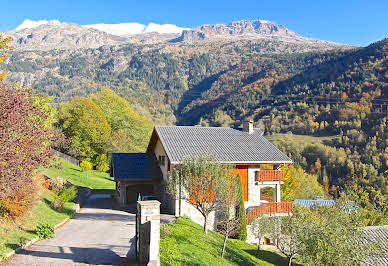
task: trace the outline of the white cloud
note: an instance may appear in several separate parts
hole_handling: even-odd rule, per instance
[[[182,33],[183,30],[187,30],[187,28],[182,28],[172,24],[161,24],[149,23],[144,32],[148,33],[149,32],[168,33]]]
[[[112,24],[98,23],[100,24],[81,25],[86,28],[94,29],[105,32],[109,34],[117,35],[121,36],[138,34],[154,32],[161,33],[180,33],[188,28],[184,28],[171,24],[163,24],[149,23],[147,26],[139,23],[124,23]],[[18,30],[16,31],[28,28],[34,28],[46,24],[55,25],[64,24],[56,20],[43,20],[35,21],[27,19],[15,29]]]
[[[27,19],[25,19],[23,23],[19,25],[16,29],[17,31],[20,30],[28,28],[34,28],[45,24],[58,25],[62,23],[57,20],[43,20],[35,21]]]
[[[127,23],[111,24],[107,24],[101,23],[99,24],[83,25],[83,27],[90,28],[106,32],[107,33],[115,35],[130,35],[143,33],[146,26],[142,24],[136,23]]]

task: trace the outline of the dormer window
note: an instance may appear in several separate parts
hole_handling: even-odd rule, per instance
[[[163,155],[159,155],[158,159],[159,163],[159,165],[164,166],[165,166],[165,156]]]

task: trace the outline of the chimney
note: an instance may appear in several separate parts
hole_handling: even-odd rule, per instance
[[[248,120],[244,120],[246,121],[243,121],[243,131],[245,132],[249,132],[247,133],[252,134],[254,132],[253,127],[253,122]]]

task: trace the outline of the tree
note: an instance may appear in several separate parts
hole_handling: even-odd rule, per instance
[[[15,216],[25,211],[31,201],[35,191],[32,178],[36,169],[41,166],[49,166],[52,158],[51,145],[57,138],[51,127],[45,126],[50,115],[45,110],[34,103],[34,98],[33,91],[29,89],[10,86],[4,83],[0,83],[0,206],[7,215]]]
[[[86,180],[88,177],[88,171],[92,169],[93,168],[93,164],[90,162],[86,160],[83,160],[80,164],[80,166],[82,170],[82,171],[86,171]]]
[[[238,232],[241,227],[242,223],[241,216],[240,201],[242,197],[242,190],[240,181],[240,178],[232,174],[225,179],[227,186],[222,185],[220,190],[219,197],[219,213],[217,219],[217,228],[220,233],[224,235],[224,239],[222,251],[221,256],[223,259],[224,255],[226,246],[229,236]],[[226,189],[222,192],[221,189]],[[244,213],[245,215],[245,209],[243,209]],[[245,228],[245,235],[246,233],[246,226]]]
[[[109,170],[109,166],[107,162],[108,160],[107,156],[105,154],[101,154],[103,155],[98,156],[96,160],[96,169],[101,172],[107,172]]]
[[[286,216],[260,216],[254,220],[253,225],[253,231],[256,236],[260,239],[266,235],[270,237],[274,242],[277,248],[288,258],[289,264],[291,266],[293,257],[300,252],[299,244],[298,235],[299,230],[302,230],[303,225],[296,212],[292,215]]]
[[[12,50],[15,48],[9,45],[9,43],[14,39],[11,37],[3,37],[3,34],[0,34],[0,50],[5,50],[5,52],[0,55],[0,62],[2,62],[8,57],[8,53],[7,52]],[[5,73],[0,73],[0,81],[5,79],[6,75]]]
[[[242,186],[241,181],[239,177],[238,177],[236,181],[236,185],[237,185],[239,189],[238,194],[239,198],[240,196],[238,209],[240,221],[240,227],[238,231],[238,239],[241,240],[245,241],[247,238],[247,224],[245,208],[244,204]]]
[[[170,176],[169,188],[171,193],[174,194],[179,201],[184,200],[188,200],[202,215],[204,219],[204,233],[208,234],[208,217],[210,213],[217,210],[223,200],[223,194],[229,187],[229,182],[232,172],[230,166],[221,164],[211,155],[206,155],[206,154],[194,158],[190,157],[185,157],[180,165],[172,169]]]
[[[277,227],[274,233],[274,237],[277,248],[287,257],[289,262],[289,266],[291,266],[293,257],[300,252],[298,236],[299,230],[301,230],[302,224],[301,226],[301,222],[297,215],[291,215],[283,217],[277,217]]]
[[[254,236],[258,239],[258,243],[257,256],[259,256],[260,247],[261,239],[265,237],[266,236],[270,237],[274,229],[273,228],[274,225],[271,219],[262,215],[258,215],[253,221],[252,224],[252,232]]]
[[[64,103],[60,106],[58,123],[66,136],[71,140],[70,147],[78,157],[84,159],[95,160],[97,156],[106,153],[107,147],[109,144],[111,128],[105,117],[103,112],[99,106],[89,98],[81,97],[74,97],[71,102]]]
[[[372,250],[372,245],[362,240],[362,225],[359,214],[353,203],[346,200],[341,200],[336,205],[328,206],[314,206],[310,208],[301,207],[292,214],[299,222],[300,230],[297,231],[297,237],[299,242],[300,254],[306,263],[314,265],[361,265],[369,255]]]
[[[105,88],[90,97],[101,109],[111,127],[111,139],[110,148],[112,152],[144,152],[147,147],[152,130],[152,123],[146,118],[142,116],[133,110],[127,101],[108,88]]]

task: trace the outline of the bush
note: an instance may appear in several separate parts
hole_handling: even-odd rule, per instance
[[[237,178],[237,182],[239,183],[240,187],[240,202],[238,208],[240,220],[240,226],[237,237],[240,241],[241,240],[245,241],[247,238],[247,226],[245,209],[244,204],[242,189],[241,181],[240,178]]]
[[[0,198],[0,217],[6,217],[15,218],[24,214],[29,208],[36,198],[37,194],[36,193],[35,185],[32,183],[24,184],[24,187],[22,188],[18,186],[16,190],[12,191],[8,191],[5,195]]]
[[[67,188],[63,188],[62,190],[55,192],[54,192],[53,196],[54,200],[52,201],[51,205],[54,209],[61,210],[62,210],[65,203],[68,202],[72,201],[76,198],[77,194],[77,192],[74,186],[71,186]]]
[[[61,191],[67,184],[68,183],[67,180],[61,177],[57,177],[55,178],[50,178],[48,181],[48,187],[50,190],[57,191]]]
[[[93,164],[90,162],[86,160],[83,160],[80,164],[80,166],[83,172],[84,171],[91,170],[93,168]]]
[[[36,229],[36,232],[39,238],[43,239],[52,238],[54,235],[54,227],[47,223],[41,223],[43,224],[39,224]]]
[[[109,169],[109,165],[107,161],[108,161],[107,156],[105,154],[101,154],[103,155],[98,156],[96,162],[96,169],[101,172],[107,172]]]

